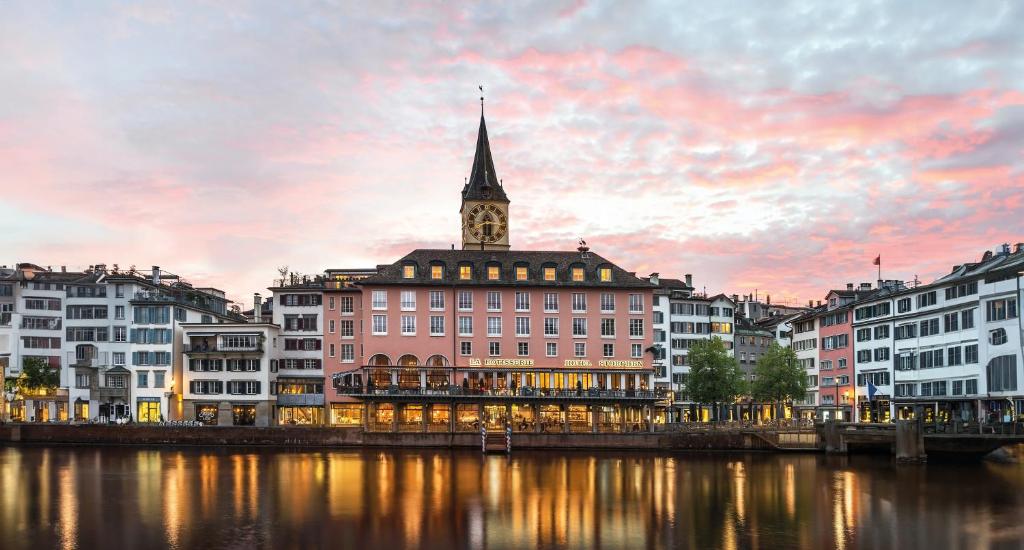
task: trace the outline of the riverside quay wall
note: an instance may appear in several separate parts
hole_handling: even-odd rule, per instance
[[[387,433],[365,432],[360,429],[344,429],[320,427],[184,427],[127,425],[7,424],[0,427],[0,443],[100,445],[123,445],[268,446],[286,448],[404,447],[437,448],[481,448],[481,436],[477,433]],[[756,434],[735,430],[712,430],[699,432],[672,432],[609,434],[552,434],[518,433],[513,436],[514,449],[661,450],[716,450],[731,451],[772,450],[776,447]],[[819,450],[815,447],[806,450]]]

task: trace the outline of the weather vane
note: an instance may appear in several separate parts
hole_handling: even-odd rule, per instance
[[[481,112],[483,115],[484,103],[484,89],[482,84],[478,86],[478,87],[481,93],[480,99],[481,103]]]

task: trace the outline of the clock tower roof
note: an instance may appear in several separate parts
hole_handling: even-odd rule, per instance
[[[480,122],[475,154],[470,176],[462,191],[462,201],[477,200],[494,201],[508,203],[509,201],[496,174],[492,156],[483,112],[481,112]]]

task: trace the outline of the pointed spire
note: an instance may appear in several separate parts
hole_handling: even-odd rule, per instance
[[[483,111],[483,99],[481,96],[481,115],[475,154],[470,176],[468,182],[464,187],[462,192],[463,200],[492,200],[509,202],[501,184],[497,177],[491,153]]]

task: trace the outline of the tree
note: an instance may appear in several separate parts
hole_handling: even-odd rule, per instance
[[[22,373],[17,380],[17,387],[20,392],[38,393],[41,390],[51,390],[56,389],[60,382],[60,378],[58,369],[51,367],[46,360],[40,357],[28,357],[23,360],[23,366]]]
[[[713,405],[713,419],[717,420],[719,404],[734,402],[745,390],[744,376],[732,354],[726,349],[723,341],[716,336],[708,340],[699,340],[691,346],[688,358],[690,370],[686,385],[688,397],[698,403],[704,403]]]
[[[782,403],[803,397],[807,390],[807,381],[806,372],[800,366],[793,348],[784,348],[773,342],[769,348],[758,360],[755,370],[755,379],[752,386],[752,397],[759,401],[772,403],[778,413]],[[782,415],[777,414],[776,418]]]
[[[289,271],[289,266],[285,265],[286,266],[281,266],[277,268],[277,271],[280,276],[280,286],[285,286],[287,278]]]

